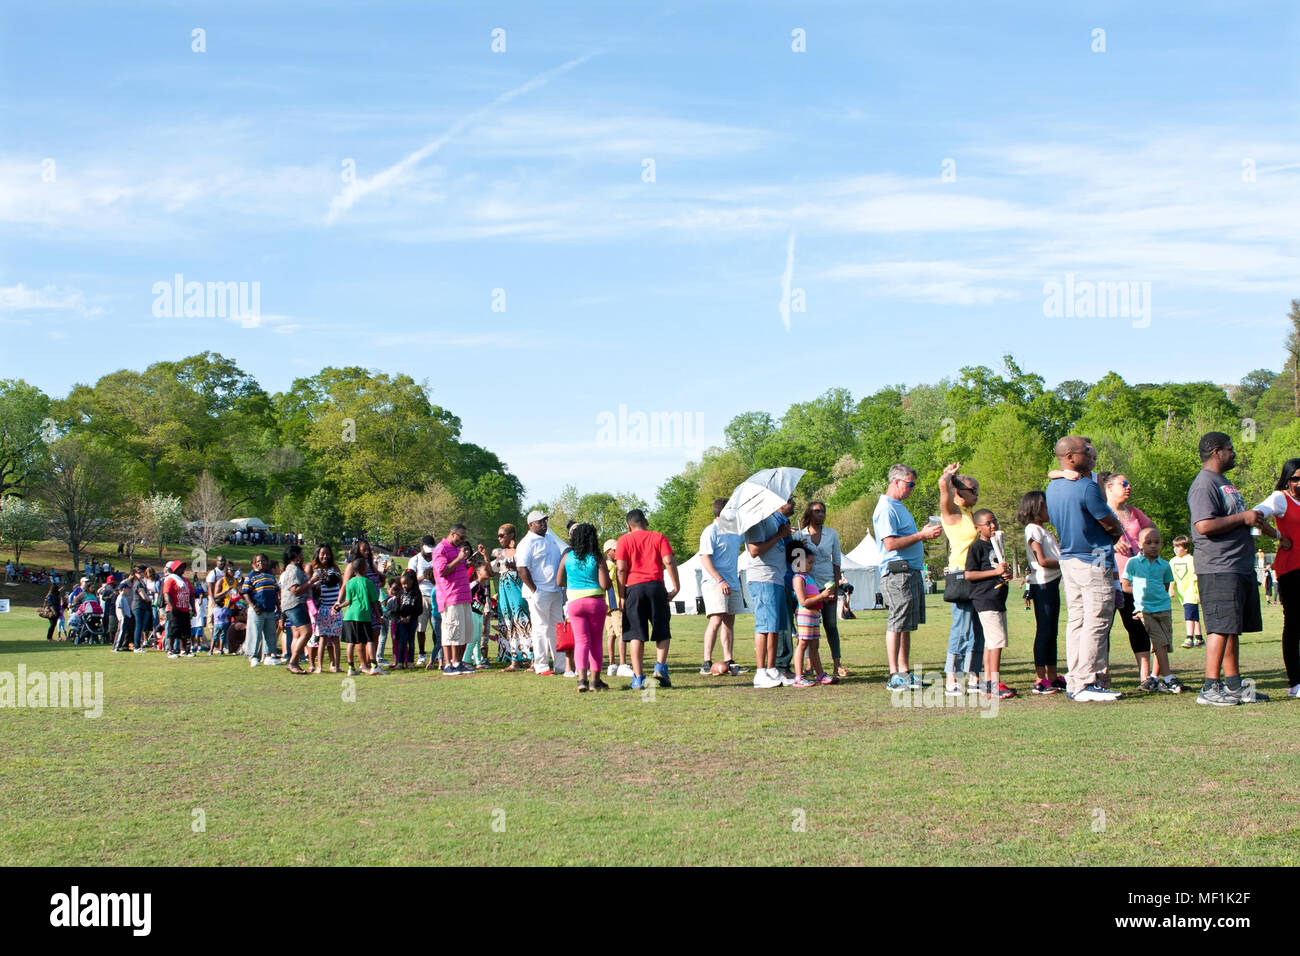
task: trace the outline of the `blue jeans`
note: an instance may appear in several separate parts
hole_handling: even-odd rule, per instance
[[[954,674],[959,671],[969,674],[982,672],[984,645],[983,629],[970,601],[952,602],[952,618],[945,669],[947,674]]]
[[[137,649],[142,646],[147,635],[151,633],[150,628],[150,615],[147,608],[141,608],[134,616],[134,645]]]

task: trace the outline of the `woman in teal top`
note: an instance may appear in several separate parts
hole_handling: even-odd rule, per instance
[[[579,692],[609,689],[600,676],[602,660],[602,640],[607,607],[605,595],[611,584],[605,560],[599,548],[599,537],[593,525],[581,522],[570,530],[570,550],[562,562],[557,575],[557,584],[566,589],[568,601],[566,611],[573,628],[574,638],[573,656],[576,666]]]

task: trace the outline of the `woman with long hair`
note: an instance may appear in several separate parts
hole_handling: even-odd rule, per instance
[[[939,480],[939,500],[942,528],[949,546],[949,556],[946,571],[964,574],[968,550],[978,535],[973,519],[973,512],[979,500],[979,482],[972,477],[959,474],[960,462],[953,462],[946,466]],[[971,600],[949,601],[952,608],[951,624],[945,664],[945,696],[960,697],[963,691],[956,675],[963,671],[967,676],[967,694],[980,694],[984,646],[983,629]]]
[[[314,601],[317,611],[314,629],[318,646],[309,648],[310,673],[321,673],[321,665],[328,654],[330,673],[339,673],[341,660],[339,642],[342,631],[342,614],[333,609],[342,587],[343,576],[338,567],[330,544],[321,544],[317,549],[309,570],[309,577],[314,589]]]
[[[611,584],[596,528],[588,523],[578,523],[571,528],[569,539],[570,549],[559,566],[556,583],[566,590],[566,613],[572,625],[574,637],[573,659],[576,665],[579,692],[609,689],[601,677],[604,624],[607,611],[606,594]]]
[[[1279,536],[1278,550],[1274,558],[1273,571],[1276,575],[1276,593],[1283,611],[1282,652],[1289,687],[1288,698],[1300,698],[1300,555],[1293,543],[1300,539],[1300,458],[1291,458],[1284,463],[1274,491],[1254,509],[1264,515],[1275,519]]]
[[[1099,472],[1096,480],[1105,495],[1109,506],[1119,519],[1123,530],[1121,542],[1128,546],[1122,550],[1117,546],[1115,550],[1116,576],[1116,609],[1129,636],[1131,647],[1138,665],[1141,689],[1148,692],[1157,691],[1157,683],[1150,673],[1150,638],[1142,621],[1134,615],[1135,606],[1132,592],[1124,592],[1120,585],[1125,567],[1130,558],[1141,553],[1139,541],[1142,530],[1154,524],[1141,510],[1128,504],[1133,489],[1124,474],[1119,473]]]
[[[63,599],[60,586],[52,580],[43,602],[44,607],[50,608],[52,612],[49,618],[46,641],[52,641],[56,629],[61,623],[63,615]]]
[[[491,552],[492,560],[487,563],[488,574],[498,578],[496,614],[496,625],[509,662],[504,670],[513,672],[527,669],[529,663],[527,650],[531,645],[531,625],[529,612],[515,564],[516,530],[514,524],[502,524],[497,533],[498,547]]]

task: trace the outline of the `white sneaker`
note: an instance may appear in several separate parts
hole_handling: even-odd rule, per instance
[[[607,669],[607,676],[617,676],[618,665],[611,663]]]
[[[172,652],[168,652],[167,657],[169,659],[176,659],[179,655]]]
[[[426,655],[420,654],[418,657],[416,662],[417,666],[425,666],[427,662]]]
[[[792,686],[795,681],[794,675],[790,671],[772,669],[771,673],[773,673],[780,682],[781,686]]]
[[[635,675],[633,670],[629,664],[620,664],[615,672],[615,676],[622,677],[634,677]]]
[[[259,662],[257,658],[250,658],[250,667],[254,667],[258,666]]]
[[[1287,696],[1291,698],[1300,698],[1300,683],[1291,687],[1288,691]]]
[[[264,659],[264,665],[276,666],[280,665],[284,663],[283,661],[277,658],[272,657],[268,660]]]
[[[577,672],[573,670],[566,670],[563,675],[566,678],[577,678]]]
[[[772,677],[773,671],[769,669],[761,668],[757,668],[755,674],[752,685],[756,688],[772,688],[782,686],[781,682],[779,677]]]
[[[1091,685],[1081,690],[1074,695],[1073,700],[1085,702],[1110,702],[1118,699],[1119,695],[1113,692],[1109,692],[1094,685]]]

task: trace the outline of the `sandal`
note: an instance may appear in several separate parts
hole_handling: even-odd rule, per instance
[[[846,678],[850,676],[850,672],[841,664],[837,664],[835,668],[835,676],[839,678]]]
[[[341,669],[339,667],[331,665],[329,672],[337,674],[337,673],[341,673]]]
[[[295,664],[291,664],[286,667],[286,672],[293,674],[300,674],[298,675],[309,673],[303,670]]]

